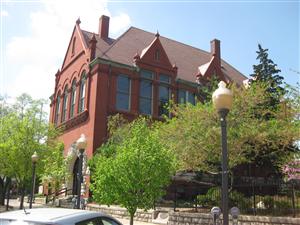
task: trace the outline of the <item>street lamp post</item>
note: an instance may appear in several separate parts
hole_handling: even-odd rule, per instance
[[[226,87],[226,83],[222,81],[218,84],[218,89],[214,92],[212,96],[213,104],[220,116],[221,127],[221,131],[222,157],[222,201],[223,221],[223,225],[228,225],[229,223],[228,206],[228,163],[227,140],[227,128],[226,117],[228,113],[232,106],[233,97],[232,92],[228,89]]]
[[[31,156],[32,162],[32,186],[31,190],[30,201],[29,207],[31,210],[32,206],[33,198],[35,189],[35,185],[36,175],[35,171],[36,167],[36,164],[38,160],[38,156],[36,152],[33,152],[35,153]]]
[[[77,147],[79,150],[79,165],[78,172],[77,177],[78,175],[77,191],[77,195],[76,208],[79,209],[80,209],[80,205],[81,189],[81,184],[83,180],[82,173],[83,158],[83,154],[85,150],[87,143],[86,138],[84,134],[81,134],[80,138],[78,139],[76,143],[77,143]]]

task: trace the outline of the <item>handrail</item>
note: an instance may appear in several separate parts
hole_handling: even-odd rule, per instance
[[[67,194],[67,192],[71,191],[73,189],[64,188],[62,189],[61,189],[52,193],[51,193],[47,195],[46,196],[46,204],[52,201],[54,201],[55,198],[60,195],[65,193],[65,197]]]

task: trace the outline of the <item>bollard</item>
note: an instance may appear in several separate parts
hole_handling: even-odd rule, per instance
[[[211,213],[213,220],[213,225],[217,225],[217,221],[219,218],[221,213],[221,209],[218,207],[214,207],[211,209]]]
[[[232,222],[233,220],[232,224],[234,225],[238,225],[238,216],[240,215],[240,211],[237,207],[233,207],[230,209],[230,213],[232,217]]]

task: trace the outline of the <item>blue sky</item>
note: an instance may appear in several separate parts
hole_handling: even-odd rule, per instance
[[[0,94],[14,97],[24,92],[31,94],[34,98],[40,97],[47,98],[52,94],[54,87],[55,72],[60,68],[76,19],[80,16],[82,23],[80,27],[97,33],[98,18],[103,14],[111,16],[110,35],[115,38],[131,26],[137,27],[154,33],[158,30],[161,35],[204,50],[210,51],[210,40],[216,38],[221,40],[221,52],[222,58],[232,65],[246,76],[252,73],[252,65],[257,63],[256,58],[256,52],[258,43],[269,50],[269,56],[278,66],[282,71],[281,75],[285,77],[286,82],[293,85],[300,81],[299,30],[299,1],[163,1],[138,1],[60,0],[34,1],[1,0],[1,57],[0,80]],[[72,9],[68,8],[72,4]]]

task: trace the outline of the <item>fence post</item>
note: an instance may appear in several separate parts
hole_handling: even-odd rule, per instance
[[[252,188],[253,202],[253,210],[255,217],[256,215],[256,204],[255,201],[256,203],[255,196],[255,188],[254,184],[255,180],[253,178],[252,180]]]
[[[177,187],[175,186],[174,198],[174,202],[173,211],[175,212],[176,211],[177,199]]]
[[[294,187],[294,183],[292,180],[292,201],[293,213],[293,217],[296,217],[295,200],[295,192]]]

